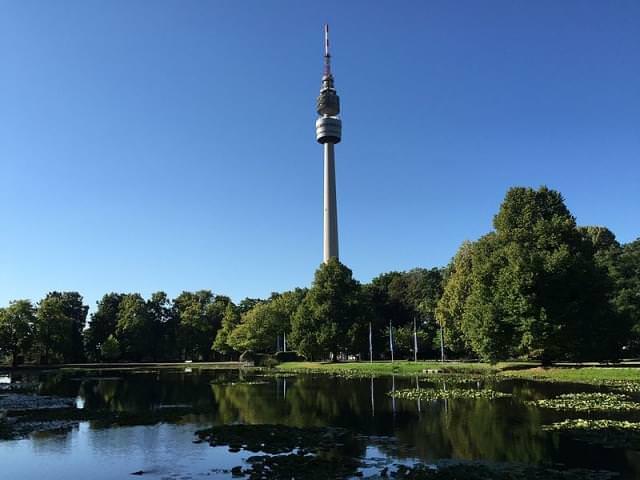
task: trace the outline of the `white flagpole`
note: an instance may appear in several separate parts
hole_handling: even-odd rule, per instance
[[[372,325],[370,321],[369,324],[369,343],[370,359],[371,364],[373,360],[372,359]]]
[[[393,338],[393,329],[391,320],[390,319],[389,337],[390,345],[391,358],[392,364],[394,361],[394,357]]]
[[[418,350],[417,331],[417,329],[416,320],[414,316],[414,361],[417,362]]]

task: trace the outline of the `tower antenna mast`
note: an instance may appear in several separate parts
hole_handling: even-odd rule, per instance
[[[331,57],[329,49],[329,27],[327,23],[324,26],[324,76],[331,76],[331,72],[330,57]]]

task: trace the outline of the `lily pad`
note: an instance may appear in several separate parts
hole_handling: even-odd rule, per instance
[[[560,395],[554,398],[532,401],[527,403],[540,407],[554,410],[565,411],[588,412],[621,412],[640,411],[640,404],[631,400],[628,396],[623,394],[603,393],[595,393],[573,393]]]
[[[556,432],[586,443],[613,448],[625,448],[637,450],[640,449],[640,423],[627,421],[613,420],[570,419],[548,425],[542,427],[544,431]]]
[[[411,400],[430,400],[453,399],[492,399],[509,397],[509,394],[489,389],[479,389],[481,390],[469,389],[453,388],[445,390],[443,389],[432,389],[414,388],[412,389],[402,389],[388,392],[388,395],[397,398]]]

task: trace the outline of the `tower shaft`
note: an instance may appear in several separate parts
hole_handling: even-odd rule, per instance
[[[336,191],[335,170],[334,143],[328,142],[324,144],[324,217],[323,240],[323,260],[325,263],[332,257],[339,258],[337,213]]]

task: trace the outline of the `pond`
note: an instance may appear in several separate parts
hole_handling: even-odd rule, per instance
[[[13,432],[0,441],[0,478],[29,480],[75,478],[107,479],[128,478],[174,479],[231,478],[233,467],[246,467],[249,458],[258,454],[239,447],[229,449],[229,442],[211,440],[205,433],[198,438],[194,432],[220,425],[261,424],[297,427],[284,432],[307,432],[307,428],[332,441],[321,428],[330,427],[353,434],[346,447],[359,464],[353,467],[353,475],[375,478],[387,467],[391,473],[395,465],[431,464],[444,459],[552,466],[614,471],[623,479],[640,478],[640,452],[630,448],[598,445],[544,430],[542,426],[568,418],[584,418],[584,414],[576,415],[541,408],[529,401],[549,398],[565,393],[598,391],[597,387],[518,380],[490,381],[492,390],[510,395],[485,398],[404,399],[388,396],[389,391],[430,386],[445,390],[459,387],[442,376],[434,380],[412,377],[346,378],[326,375],[292,374],[279,375],[233,370],[204,370],[194,369],[143,369],[84,371],[59,371],[6,375],[0,378],[0,409],[17,409],[21,406],[6,407],[11,398],[18,403],[28,396],[20,389],[36,391],[41,402],[18,423],[18,439]],[[633,411],[602,417],[640,421],[640,412]],[[464,388],[486,388],[487,381],[471,379]]]

